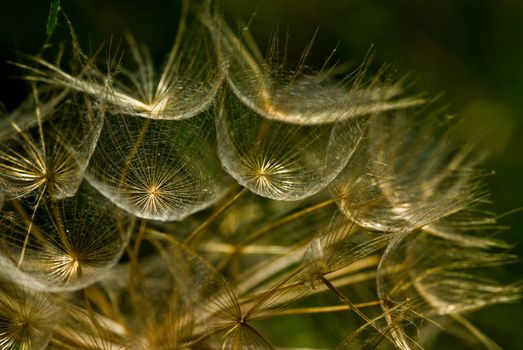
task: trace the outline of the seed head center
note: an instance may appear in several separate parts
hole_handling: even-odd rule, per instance
[[[155,185],[151,185],[147,190],[149,197],[155,197],[159,196],[161,191],[160,190],[159,186]]]

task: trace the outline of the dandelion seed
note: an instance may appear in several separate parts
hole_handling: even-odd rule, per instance
[[[33,219],[29,218],[23,207],[18,206],[17,212],[11,211],[4,212],[0,218],[2,255],[4,260],[3,265],[17,275],[21,282],[33,289],[55,291],[79,289],[101,278],[104,272],[111,268],[118,261],[127,243],[132,226],[129,218],[116,210],[86,186],[75,198],[69,198],[60,202],[44,201],[41,207],[37,209]],[[18,262],[18,268],[8,265],[9,260]],[[29,226],[29,236],[26,234]]]
[[[446,147],[445,142],[433,140],[429,134],[435,132],[435,126],[428,124],[424,126],[409,126],[410,118],[398,112],[392,115],[377,116],[370,124],[369,135],[357,150],[343,171],[328,187],[336,199],[342,212],[360,225],[372,230],[397,232],[408,231],[428,225],[460,211],[476,202],[482,197],[481,184],[482,172],[472,168],[475,162],[466,148],[452,156],[450,150],[443,151]]]
[[[395,261],[384,260],[384,268],[389,264],[402,264],[411,271],[412,285],[437,313],[441,315],[460,313],[483,307],[491,303],[510,302],[518,298],[521,291],[520,286],[501,286],[493,280],[476,276],[466,271],[483,267],[501,265],[516,261],[516,257],[506,253],[499,253],[479,248],[451,244],[447,241],[420,232],[406,237],[402,243],[398,243],[398,250],[405,249],[407,254],[403,263],[399,258],[399,252],[391,252],[391,259],[399,259]],[[391,278],[395,275],[392,274],[383,278]],[[398,295],[407,291],[398,291]]]
[[[60,349],[66,349],[73,348],[81,350],[110,350],[114,349],[129,350],[141,347],[131,347],[128,340],[124,338],[122,334],[118,332],[117,324],[99,314],[78,307],[70,304],[62,304],[61,309],[63,314],[58,323],[51,340],[51,346]]]
[[[3,141],[0,147],[0,186],[12,197],[18,198],[36,194],[35,198],[45,193],[55,199],[60,199],[73,196],[78,188],[101,128],[101,121],[97,119],[90,109],[89,101],[84,100],[81,106],[75,106],[74,96],[70,96],[69,102],[62,105],[59,109],[49,110],[57,102],[52,98],[47,102],[40,102],[40,97],[35,97],[33,116],[38,122],[37,137],[33,137],[34,129],[23,130],[15,120],[11,121],[12,132],[10,137]],[[47,111],[46,122],[42,121],[42,109]],[[85,109],[76,115],[76,107]]]
[[[226,174],[222,171],[215,152],[212,148],[212,125],[209,117],[204,115],[184,121],[154,121],[130,116],[108,115],[100,139],[94,152],[86,176],[87,180],[105,196],[121,208],[139,217],[164,221],[181,220],[192,213],[210,206],[222,197],[227,190],[229,182]]]
[[[0,347],[6,350],[29,349],[34,349],[38,350],[46,348],[51,337],[55,326],[59,318],[59,314],[57,309],[48,298],[42,295],[30,292],[21,287],[16,285],[6,276],[2,276],[0,283]]]
[[[522,297],[522,284],[505,285],[482,275],[491,267],[515,262],[508,245],[495,237],[501,229],[496,216],[479,207],[485,197],[482,180],[486,173],[474,169],[478,159],[470,147],[450,148],[446,121],[419,107],[424,99],[404,95],[405,82],[391,80],[384,70],[369,75],[370,53],[352,74],[337,80],[338,67],[329,67],[334,51],[320,70],[309,69],[305,64],[312,42],[294,67],[290,67],[276,34],[264,58],[243,22],[238,36],[226,24],[216,1],[183,1],[176,39],[161,71],[156,70],[149,50],[127,35],[127,55],[108,57],[105,71],[96,66],[97,57],[84,54],[69,22],[74,57],[69,71],[40,57],[29,58],[29,64],[20,64],[33,88],[33,96],[0,121],[0,349],[122,350],[127,349],[255,349],[312,348],[311,344],[293,344],[276,317],[313,317],[318,332],[328,328],[329,347],[344,338],[337,350],[367,348],[412,350],[430,347],[433,336],[446,329],[489,349],[498,350],[498,346],[465,318],[468,313],[496,303],[516,302]],[[230,197],[232,181],[229,175],[242,186]],[[136,217],[141,219],[136,236],[132,237]],[[359,326],[346,319],[356,315]]]
[[[253,192],[266,197],[279,200],[296,200],[308,197],[323,189],[342,169],[357,146],[362,135],[361,121],[350,121],[333,125],[317,126],[299,126],[266,120],[238,102],[225,98],[218,115],[217,126],[218,153],[225,168],[240,184],[248,188]]]
[[[138,45],[130,35],[127,36],[129,47],[135,68],[110,67],[121,72],[120,76],[113,79],[112,72],[102,73],[88,60],[78,76],[66,72],[54,65],[38,57],[32,59],[37,66],[32,67],[21,65],[29,71],[26,79],[43,82],[51,85],[71,89],[91,96],[112,109],[113,113],[124,113],[129,115],[158,120],[179,120],[191,118],[205,111],[211,104],[223,80],[223,74],[218,65],[218,60],[208,44],[211,40],[208,30],[199,23],[190,12],[183,11],[175,41],[159,77],[156,75],[149,52],[144,48]],[[84,57],[72,32],[76,56]],[[89,76],[84,72],[90,72]]]
[[[522,291],[520,286],[503,286],[492,280],[485,279],[468,272],[479,268],[506,264],[514,261],[515,257],[505,253],[491,252],[483,248],[469,247],[453,243],[437,237],[432,236],[421,231],[417,231],[396,238],[389,246],[383,256],[379,267],[377,280],[380,297],[384,300],[383,307],[386,312],[395,303],[401,303],[407,300],[421,299],[425,301],[414,310],[417,320],[421,317],[429,318],[436,316],[459,315],[494,303],[511,302],[520,298]],[[408,337],[413,337],[407,330],[399,327],[395,336],[396,342],[401,343],[408,343]],[[390,317],[387,322],[394,322],[394,318]]]
[[[201,257],[179,244],[169,239],[165,245],[154,237],[152,242],[158,253],[152,260],[138,262],[137,268],[131,271],[131,289],[118,289],[110,277],[101,283],[108,294],[132,293],[131,300],[133,301],[129,324],[137,327],[131,331],[150,347],[165,349],[192,347],[198,348],[212,344],[237,349],[252,347],[256,344],[270,344],[253,328],[248,324],[249,320],[242,315],[238,300],[230,285]],[[238,338],[238,334],[250,335],[246,338],[242,337]],[[126,298],[121,297],[117,299],[125,302]],[[133,279],[139,273],[140,278]]]
[[[304,125],[331,123],[383,111],[408,108],[423,103],[421,98],[397,98],[401,90],[401,84],[381,85],[378,78],[373,79],[365,86],[364,79],[367,61],[355,72],[353,81],[337,83],[330,79],[328,69],[315,73],[306,72],[304,62],[311,47],[307,47],[297,68],[289,69],[280,61],[278,52],[277,39],[270,45],[269,56],[266,60],[251,52],[224,22],[220,16],[213,16],[205,22],[210,28],[225,71],[228,83],[235,95],[247,106],[261,116],[282,122]],[[258,52],[256,47],[251,51]]]

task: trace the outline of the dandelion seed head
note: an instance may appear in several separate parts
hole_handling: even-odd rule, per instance
[[[0,234],[5,255],[15,264],[20,277],[20,282],[30,288],[56,291],[75,290],[92,283],[101,277],[102,273],[116,264],[124,249],[132,229],[130,218],[124,216],[91,188],[82,186],[82,193],[74,197],[55,202],[47,198],[42,199],[40,206],[34,210],[35,219],[31,222],[27,222],[27,214],[22,211],[26,208],[22,206],[16,211],[2,212],[0,216]]]
[[[69,281],[76,279],[81,279],[82,273],[83,268],[84,270],[83,264],[80,258],[71,254],[64,254],[56,256],[49,256],[48,263],[48,268],[51,274],[55,276],[60,280]]]
[[[245,177],[246,181],[252,183],[253,190],[257,193],[263,193],[275,198],[285,198],[285,192],[291,189],[294,185],[293,176],[296,171],[285,167],[285,165],[276,161],[273,161],[267,157],[260,158],[255,155],[249,158],[244,158],[245,167],[247,168]]]
[[[30,292],[8,282],[2,280],[1,284],[0,305],[0,348],[7,350],[30,349],[44,349],[52,335],[52,332],[58,318],[57,310],[54,306],[46,297]]]
[[[513,302],[521,299],[522,285],[507,285],[477,275],[478,270],[515,261],[506,251],[507,245],[491,237],[501,229],[490,216],[478,209],[485,195],[471,149],[449,150],[445,132],[440,132],[440,118],[421,108],[425,99],[405,94],[405,82],[394,80],[385,69],[371,74],[369,53],[356,70],[339,80],[340,67],[331,66],[332,54],[319,70],[308,67],[305,61],[313,44],[309,44],[295,66],[275,34],[264,56],[244,24],[239,35],[230,28],[213,1],[182,1],[178,32],[163,67],[158,70],[148,49],[128,34],[124,54],[109,55],[102,70],[100,55],[89,57],[82,49],[70,24],[74,60],[70,68],[59,67],[59,59],[45,61],[46,50],[21,65],[33,87],[33,98],[0,123],[0,349],[60,349],[273,349],[292,345],[271,343],[272,330],[286,334],[276,319],[281,316],[306,315],[340,321],[357,314],[365,324],[348,332],[339,349],[395,347],[406,350],[425,347],[425,333],[432,333],[431,318],[456,321],[491,350],[498,347],[463,318],[463,314],[496,303]],[[9,202],[1,203],[4,192]]]
[[[105,196],[121,208],[142,218],[166,221],[179,220],[212,204],[222,196],[227,189],[228,179],[221,168],[215,152],[210,146],[211,141],[209,133],[212,127],[209,117],[204,115],[185,121],[154,121],[127,115],[110,115],[106,120],[101,139],[94,152],[87,171],[87,180]]]
[[[35,192],[39,195],[44,192],[55,199],[60,199],[74,195],[82,180],[83,172],[90,156],[90,151],[96,141],[100,126],[89,111],[81,113],[77,116],[72,113],[76,106],[75,96],[69,96],[71,101],[59,107],[55,106],[65,98],[65,93],[50,96],[42,95],[35,89],[32,104],[33,109],[29,111],[13,111],[11,126],[14,131],[11,136],[2,142],[0,149],[0,183],[13,198],[25,197]],[[20,115],[31,115],[37,122],[24,128],[19,125]],[[81,106],[90,109],[87,103]]]
[[[226,171],[242,185],[259,195],[278,200],[297,200],[309,197],[323,189],[342,169],[350,157],[359,141],[362,130],[359,126],[360,121],[341,124],[314,126],[300,126],[268,120],[239,102],[233,96],[225,96],[220,107],[217,124],[218,153]]]
[[[355,77],[350,84],[330,80],[328,71],[308,72],[304,64],[310,46],[307,47],[297,67],[287,67],[285,60],[286,52],[280,52],[279,42],[275,38],[269,45],[269,53],[266,58],[261,57],[257,49],[251,41],[244,42],[245,35],[236,35],[219,16],[209,25],[225,68],[228,85],[240,101],[260,115],[272,120],[301,125],[314,125],[337,122],[370,114],[391,110],[408,108],[424,103],[422,98],[400,98],[401,84],[390,84],[380,83],[379,77],[369,78],[368,84],[364,83],[369,58],[353,73]]]

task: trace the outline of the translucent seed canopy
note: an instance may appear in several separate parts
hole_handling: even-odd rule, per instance
[[[140,339],[153,347],[174,349],[183,348],[190,339],[204,338],[193,346],[200,349],[209,339],[202,337],[204,330],[217,330],[232,328],[242,317],[236,296],[225,280],[206,260],[183,245],[170,241],[164,244],[160,241],[152,241],[156,249],[154,255],[140,260],[135,267],[127,266],[118,273],[111,274],[100,283],[106,293],[123,304],[116,307],[126,310],[125,316],[132,328],[133,333],[137,335],[136,340]],[[131,308],[125,306],[129,299],[129,290],[121,284],[122,276],[131,276],[130,283],[141,292],[135,295],[136,300]],[[227,336],[220,332],[220,336]]]
[[[329,187],[341,210],[360,225],[369,229],[381,231],[409,231],[433,223],[461,210],[475,202],[481,197],[481,180],[483,176],[481,172],[472,168],[475,161],[466,148],[456,152],[449,150],[445,141],[445,134],[436,140],[431,134],[438,131],[430,120],[426,126],[408,125],[414,121],[400,111],[392,114],[378,114],[369,125],[368,136],[357,150],[345,168]]]
[[[13,113],[10,123],[11,135],[0,143],[0,187],[11,197],[17,198],[32,195],[38,197],[44,192],[52,198],[57,199],[74,196],[82,180],[84,172],[98,138],[102,125],[102,121],[98,114],[93,112],[93,107],[91,101],[83,95],[75,94],[70,94],[67,100],[58,107],[50,109],[56,102],[56,97],[48,98],[47,102],[36,100],[32,115],[34,122],[30,128],[22,129],[21,125],[28,124],[20,118],[27,117],[27,113]],[[48,115],[42,115],[44,110]]]
[[[343,168],[360,141],[365,120],[356,119],[330,125],[316,125],[310,126],[289,124],[266,119],[231,96],[230,100],[225,98],[217,117],[218,153],[226,171],[241,184],[253,192],[262,196],[278,200],[296,200],[308,197],[323,189]]]
[[[182,19],[185,26],[180,27],[174,44],[161,72],[156,74],[148,51],[134,42],[133,38],[129,39],[132,57],[137,67],[132,70],[124,70],[121,79],[117,79],[114,86],[116,94],[108,98],[112,103],[123,108],[121,112],[153,119],[178,120],[194,117],[208,108],[213,101],[215,96],[223,81],[223,73],[218,64],[218,60],[207,28],[203,26],[192,16]]]
[[[114,327],[115,321],[105,319],[91,310],[79,307],[72,304],[62,304],[60,310],[62,314],[55,328],[52,338],[52,345],[58,344],[60,345],[50,349],[67,349],[90,350],[104,350],[117,349],[121,350],[142,349],[138,344],[130,344],[128,337],[125,337],[118,333],[118,327]]]
[[[11,274],[15,279],[29,288],[50,291],[75,290],[89,285],[102,277],[119,259],[127,243],[132,227],[130,219],[93,189],[85,184],[75,197],[57,201],[46,199],[35,209],[34,218],[30,219],[31,211],[20,205],[15,205],[15,209],[2,212],[0,219],[0,230],[2,250],[0,257],[0,266]]]
[[[341,211],[348,217],[359,225],[368,229],[379,231],[400,231],[410,226],[404,218],[403,213],[395,211],[393,207],[384,196],[378,182],[379,172],[368,162],[372,157],[368,149],[368,141],[365,140],[356,151],[343,170],[335,180],[329,185],[329,189],[336,201]]]
[[[345,217],[339,217],[332,220],[329,226],[319,233],[316,238],[312,239],[308,245],[303,258],[303,267],[302,278],[309,286],[315,288],[318,283],[321,283],[321,277],[344,268],[375,253],[387,245],[389,241],[385,235],[369,232],[356,225]]]
[[[57,93],[50,87],[40,86],[38,87],[34,87],[34,93],[30,95],[14,110],[8,114],[0,113],[0,142],[3,142],[5,139],[13,137],[16,132],[12,125],[16,124],[20,130],[28,130],[38,124],[39,120],[36,116],[37,107],[42,121],[44,121],[54,113],[67,95],[67,92],[64,91]]]
[[[8,277],[2,274],[0,278],[0,348],[4,350],[18,350],[23,349],[40,350],[46,348],[53,333],[54,328],[59,318],[59,310],[44,294],[32,292],[12,282]]]
[[[521,297],[521,286],[515,285],[505,286],[494,280],[474,273],[475,270],[481,267],[485,268],[509,263],[517,261],[517,257],[498,250],[473,247],[468,247],[423,233],[419,233],[409,237],[402,248],[406,250],[406,262],[411,270],[410,274],[413,281],[413,285],[417,293],[425,299],[430,307],[440,315],[472,311],[496,303],[514,302]]]
[[[378,77],[365,81],[366,62],[344,81],[338,82],[329,77],[330,73],[328,69],[317,72],[307,72],[303,61],[306,57],[308,47],[297,68],[289,70],[285,61],[286,52],[279,52],[278,41],[272,43],[268,56],[265,60],[254,46],[252,49],[218,17],[208,22],[214,34],[213,38],[221,59],[223,68],[225,70],[228,84],[236,96],[247,106],[258,114],[268,119],[296,124],[307,125],[324,124],[384,111],[411,107],[424,102],[419,98],[401,98],[401,83],[387,84],[380,82]]]
[[[73,34],[73,54],[80,59],[80,68],[75,70],[79,73],[70,73],[57,66],[38,57],[31,58],[37,67],[21,66],[28,70],[27,79],[46,83],[51,85],[65,88],[89,95],[114,112],[152,119],[178,120],[191,118],[208,109],[223,82],[223,70],[219,65],[219,61],[207,28],[201,25],[193,15],[188,15],[180,20],[182,24],[179,28],[171,50],[161,71],[155,69],[151,55],[146,47],[137,43],[131,35],[127,36],[129,54],[121,58],[118,54],[108,53],[109,60],[104,63],[105,68],[100,68],[94,59],[87,59]],[[117,56],[115,60],[111,55]]]
[[[185,297],[190,300],[194,308],[190,311],[194,319],[194,323],[196,334],[205,328],[217,330],[204,338],[201,344],[197,344],[196,348],[204,346],[209,342],[212,347],[218,346],[225,349],[273,349],[269,341],[265,339],[261,333],[248,324],[250,320],[248,314],[243,314],[236,294],[227,281],[203,258],[181,245],[172,244],[167,251],[173,261],[178,262],[177,274],[179,290],[190,294]]]
[[[109,114],[106,118],[100,138],[86,173],[87,180],[105,196],[121,208],[141,218],[166,221],[179,220],[216,202],[226,191],[230,182],[226,173],[222,170],[214,147],[214,127],[210,116],[206,115],[180,121],[158,121],[125,115]]]
[[[510,248],[509,244],[495,237],[504,228],[497,223],[496,218],[496,214],[481,209],[481,207],[470,207],[448,216],[443,219],[425,226],[422,228],[425,233],[467,247],[483,248],[488,249],[495,248],[506,249]]]
[[[475,310],[496,303],[513,302],[521,297],[521,286],[515,285],[504,286],[491,279],[483,277],[477,273],[479,269],[506,264],[515,261],[515,256],[502,252],[463,245],[430,235],[423,231],[419,230],[406,234],[396,236],[382,256],[377,275],[377,289],[385,312],[389,315],[386,319],[398,346],[410,344],[414,349],[417,344],[411,342],[417,337],[417,329],[411,325],[438,316],[460,317],[463,313]],[[405,323],[400,321],[404,314],[392,312],[398,306],[410,303],[410,316]]]
[[[194,325],[193,312],[195,308],[193,301],[198,299],[194,289],[186,288],[187,278],[185,267],[185,261],[176,259],[165,249],[152,256],[145,257],[136,262],[136,265],[120,265],[98,283],[101,288],[115,303],[114,308],[124,310],[122,314],[131,331],[131,339],[127,339],[127,344],[146,342],[151,347],[179,349],[183,339],[189,338]],[[130,285],[139,292],[131,295]]]

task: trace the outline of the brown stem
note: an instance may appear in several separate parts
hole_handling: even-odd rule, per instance
[[[248,192],[248,188],[244,188],[240,191],[229,200],[221,206],[214,212],[203,222],[191,232],[189,236],[182,242],[187,245],[188,245],[194,242],[198,236],[204,232],[219,216],[235,203]]]

